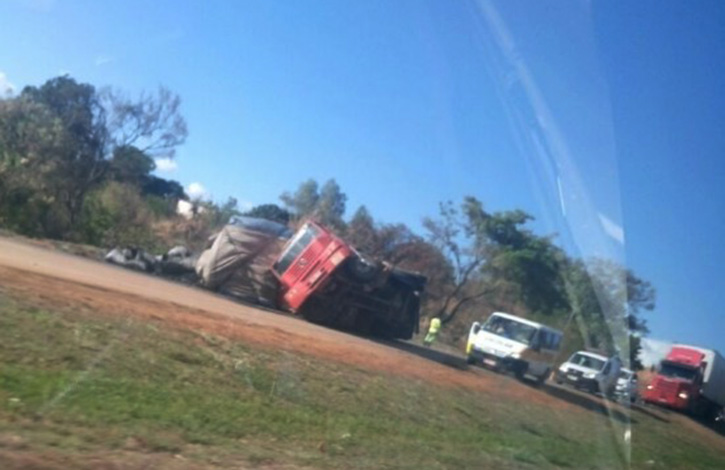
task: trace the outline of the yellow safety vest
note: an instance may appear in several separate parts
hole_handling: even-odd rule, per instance
[[[432,319],[429,328],[429,333],[434,334],[438,332],[441,326],[441,320],[437,317]]]

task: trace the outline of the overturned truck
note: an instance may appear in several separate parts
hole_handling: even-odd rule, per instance
[[[322,226],[308,221],[293,235],[282,225],[265,220],[247,217],[237,217],[213,238],[197,261],[196,270],[204,286],[224,294],[298,314],[312,322],[357,333],[382,337],[408,339],[418,332],[420,301],[426,282],[426,277],[363,256],[347,243]]]

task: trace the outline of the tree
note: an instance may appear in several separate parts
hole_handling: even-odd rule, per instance
[[[142,187],[148,179],[151,173],[156,167],[154,160],[141,150],[131,145],[125,145],[114,148],[110,164],[110,174],[111,178],[117,181],[127,183],[137,187]]]
[[[176,147],[183,144],[188,134],[187,124],[180,112],[181,98],[161,85],[155,94],[144,92],[135,100],[130,98],[120,91],[107,88],[100,93],[100,97],[108,115],[108,131],[115,147],[135,147],[144,154],[155,156],[161,156],[170,158],[174,156]]]
[[[484,278],[500,283],[505,283],[517,292],[517,301],[523,304],[531,313],[549,315],[559,310],[566,310],[567,303],[561,269],[561,263],[566,257],[563,251],[554,245],[552,237],[544,237],[536,235],[524,226],[534,217],[520,210],[487,213],[476,199],[470,197],[465,199],[464,204],[469,223],[468,230],[475,234],[476,242],[479,247],[486,255],[486,262],[480,266],[479,272]]]
[[[312,214],[317,206],[319,199],[318,184],[313,178],[302,183],[293,194],[286,192],[279,197],[287,208],[297,219],[301,219]]]
[[[46,106],[61,122],[63,134],[62,142],[54,159],[53,178],[48,184],[54,197],[60,202],[66,211],[70,228],[74,226],[82,208],[83,200],[88,192],[102,181],[108,168],[106,157],[108,141],[105,110],[98,99],[95,89],[92,85],[79,83],[66,75],[49,80],[40,87],[25,86],[20,96]]]
[[[639,370],[643,366],[638,358],[641,347],[640,338],[648,332],[645,320],[640,317],[643,312],[653,310],[655,306],[656,292],[651,284],[635,275],[632,271],[611,260],[593,258],[585,262],[580,260],[572,260],[567,264],[566,273],[567,292],[572,311],[572,316],[580,331],[586,347],[600,349],[610,353],[627,351],[632,369]]]
[[[85,241],[98,245],[110,246],[125,245],[149,245],[151,241],[151,223],[153,219],[151,211],[136,187],[126,184],[112,181],[92,191],[84,202],[81,230]]]
[[[313,178],[302,183],[293,195],[285,191],[279,198],[298,221],[309,217],[338,232],[343,232],[345,225],[343,218],[346,208],[347,197],[334,179],[328,180],[320,189],[318,184]]]
[[[14,188],[11,194],[17,208],[18,202],[27,201],[19,206],[46,207],[43,211],[47,216],[36,218],[45,221],[43,231],[45,236],[66,237],[79,227],[79,218],[87,195],[110,179],[144,189],[159,189],[158,181],[150,174],[154,168],[153,155],[173,156],[173,149],[183,142],[187,135],[186,124],[179,112],[180,99],[162,87],[156,95],[144,94],[136,101],[131,101],[117,92],[98,92],[92,85],[78,82],[66,75],[48,80],[39,87],[31,86],[25,87],[18,98],[3,101],[2,134],[4,153],[1,171],[7,176],[12,166]],[[180,196],[183,192],[169,184],[166,188]]]
[[[313,214],[322,224],[340,231],[344,230],[345,225],[343,218],[346,209],[347,195],[343,192],[338,184],[334,179],[330,179],[321,187],[319,198]]]
[[[168,180],[151,175],[143,181],[142,192],[145,195],[150,195],[159,197],[163,199],[177,200],[181,199],[188,200],[189,198],[181,184],[173,180]]]
[[[439,205],[439,219],[424,218],[423,225],[428,233],[428,240],[448,259],[452,269],[451,282],[443,296],[443,301],[438,313],[443,324],[452,321],[463,306],[482,297],[491,291],[491,287],[476,275],[487,259],[486,246],[482,242],[476,223],[482,216],[483,211],[482,204],[475,198],[467,197],[461,207],[461,212],[456,208],[451,201]]]
[[[219,218],[222,224],[227,224],[231,218],[237,216],[242,215],[238,208],[238,200],[233,197],[228,197],[227,201],[218,208]]]
[[[53,175],[53,158],[59,152],[63,136],[62,123],[46,106],[26,98],[19,97],[0,101],[0,225],[4,226],[28,235],[39,236],[48,234],[48,218],[52,212],[53,200],[45,191],[46,183]]]
[[[377,251],[378,239],[374,220],[367,208],[363,205],[358,208],[347,225],[346,236],[346,240],[359,250],[364,253],[374,256],[378,255]]]
[[[288,211],[275,204],[263,204],[254,207],[242,215],[256,217],[280,223],[280,224],[287,225],[290,220],[290,215]]]

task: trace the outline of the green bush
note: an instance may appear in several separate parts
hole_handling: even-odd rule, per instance
[[[79,230],[84,242],[95,245],[109,246],[124,245],[133,245],[147,247],[154,246],[154,239],[151,229],[151,225],[154,218],[152,209],[136,188],[126,184],[115,182],[110,182],[89,195],[84,202],[82,222]]]

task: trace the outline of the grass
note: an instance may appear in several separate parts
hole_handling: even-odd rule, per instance
[[[535,403],[521,403],[493,391],[489,394],[380,375],[304,356],[258,350],[241,343],[197,332],[171,330],[152,323],[61,310],[50,311],[0,295],[0,449],[10,448],[20,452],[55,452],[71,457],[99,451],[118,451],[175,454],[203,466],[232,468],[242,461],[251,466],[277,464],[322,468],[541,468],[602,469],[623,467],[625,450],[614,439],[610,419],[595,412],[562,407],[561,411]],[[634,468],[725,468],[725,457],[683,430],[640,414],[635,416],[632,464]]]

